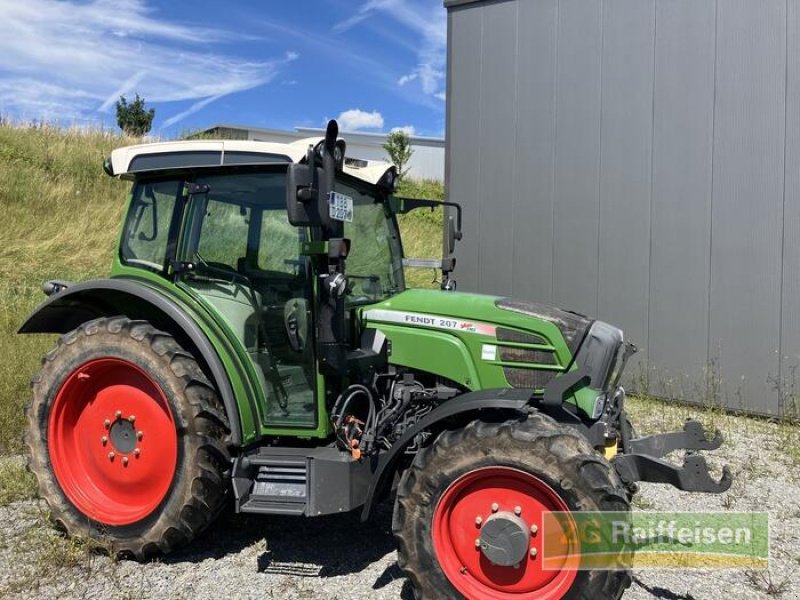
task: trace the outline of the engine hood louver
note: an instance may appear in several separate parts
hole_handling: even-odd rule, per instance
[[[561,332],[570,351],[574,356],[593,320],[583,315],[576,313],[559,309],[536,303],[505,298],[496,300],[496,306],[501,309],[523,314],[550,322],[557,326]]]

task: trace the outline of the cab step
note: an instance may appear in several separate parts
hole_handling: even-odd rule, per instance
[[[265,447],[253,450],[236,458],[233,470],[233,486],[237,512],[247,513],[316,516],[350,511],[364,504],[374,468],[373,461],[368,459],[356,460],[348,453],[334,447],[308,448],[281,448]]]

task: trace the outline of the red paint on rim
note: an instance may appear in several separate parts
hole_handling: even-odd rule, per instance
[[[79,511],[97,522],[113,526],[128,525],[147,517],[159,506],[170,488],[176,468],[178,447],[175,423],[167,399],[160,386],[143,369],[128,361],[110,357],[88,361],[73,371],[66,379],[57,393],[50,410],[48,436],[49,455],[55,475],[66,496]],[[141,438],[119,448],[114,445],[111,429],[116,424],[129,435],[141,432]],[[131,417],[135,419],[133,428],[121,424]]]
[[[577,575],[576,568],[579,562],[579,548],[575,547],[576,537],[572,536],[574,551],[559,570],[542,570],[542,534],[531,536],[529,547],[537,550],[537,556],[532,558],[528,553],[517,568],[498,566],[491,563],[474,543],[480,536],[480,527],[475,523],[478,516],[484,522],[492,513],[492,505],[496,503],[499,511],[513,512],[517,506],[521,509],[520,516],[529,526],[535,525],[542,531],[542,513],[553,511],[569,511],[567,504],[550,486],[530,473],[507,467],[485,467],[467,473],[450,485],[436,505],[432,522],[432,540],[436,557],[444,573],[455,588],[470,600],[502,600],[526,598],[541,600],[554,600],[562,598],[569,590]]]

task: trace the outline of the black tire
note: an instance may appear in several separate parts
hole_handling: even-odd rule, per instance
[[[230,485],[229,424],[216,392],[191,354],[182,349],[172,336],[153,327],[150,323],[119,317],[93,319],[59,338],[57,346],[43,358],[43,368],[32,380],[33,399],[26,409],[28,425],[26,441],[29,452],[29,468],[37,477],[40,495],[48,503],[53,521],[69,535],[88,539],[117,555],[142,560],[167,553],[191,541],[211,523],[223,507]],[[101,391],[121,389],[119,385],[102,387],[102,381],[112,382],[117,373],[129,373],[152,382],[159,406],[151,410],[168,417],[167,446],[174,461],[157,458],[157,439],[164,428],[145,440],[145,433],[134,431],[147,419],[130,416],[101,424],[113,438],[98,436],[96,451],[93,436],[83,456],[69,458],[101,461],[90,454],[120,447],[129,438],[138,440],[135,450],[127,446],[114,458],[120,474],[111,474],[120,479],[154,471],[158,480],[166,482],[149,498],[146,483],[111,482],[106,488],[126,499],[128,493],[142,497],[142,517],[118,517],[101,519],[92,510],[79,508],[65,490],[79,485],[68,475],[57,476],[54,466],[63,464],[72,439],[84,434],[83,422],[77,420],[74,429],[56,420],[74,405],[99,407]],[[90,401],[82,399],[77,380],[94,378]],[[134,396],[145,416],[151,405]],[[111,466],[87,467],[85,472],[93,474]],[[106,511],[100,503],[104,496],[97,495],[98,511]],[[153,449],[149,455],[145,447],[149,440]]]
[[[463,597],[447,577],[434,548],[433,535],[433,520],[437,505],[453,483],[477,470],[498,467],[509,467],[532,475],[548,485],[572,511],[630,511],[626,491],[611,465],[593,449],[587,440],[572,429],[541,414],[533,414],[526,420],[501,423],[473,422],[461,429],[442,432],[434,442],[419,452],[400,480],[394,511],[393,529],[398,545],[398,564],[410,579],[416,598],[423,600],[437,600]],[[618,599],[631,583],[628,570],[579,571],[563,598],[590,600]],[[484,597],[472,597],[468,600],[484,600],[495,596],[488,592]],[[537,597],[531,593],[519,597]]]

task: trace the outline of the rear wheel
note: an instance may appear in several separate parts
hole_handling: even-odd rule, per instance
[[[141,559],[170,551],[194,538],[210,524],[225,502],[230,461],[226,443],[230,428],[215,391],[192,356],[183,350],[169,334],[157,330],[146,322],[119,317],[90,321],[61,338],[56,348],[45,356],[41,372],[33,380],[33,400],[27,410],[30,466],[38,481],[41,496],[48,502],[53,519],[70,534],[110,544],[113,552]]]
[[[619,598],[631,581],[627,571],[578,571],[579,548],[573,544],[570,555],[557,569],[542,569],[542,513],[604,510],[629,511],[624,488],[609,464],[579,434],[541,414],[533,414],[524,422],[486,423],[477,421],[460,430],[443,432],[430,446],[420,451],[400,481],[392,527],[398,542],[398,562],[411,581],[418,599],[465,598],[473,600],[541,599],[573,598],[598,600]]]

